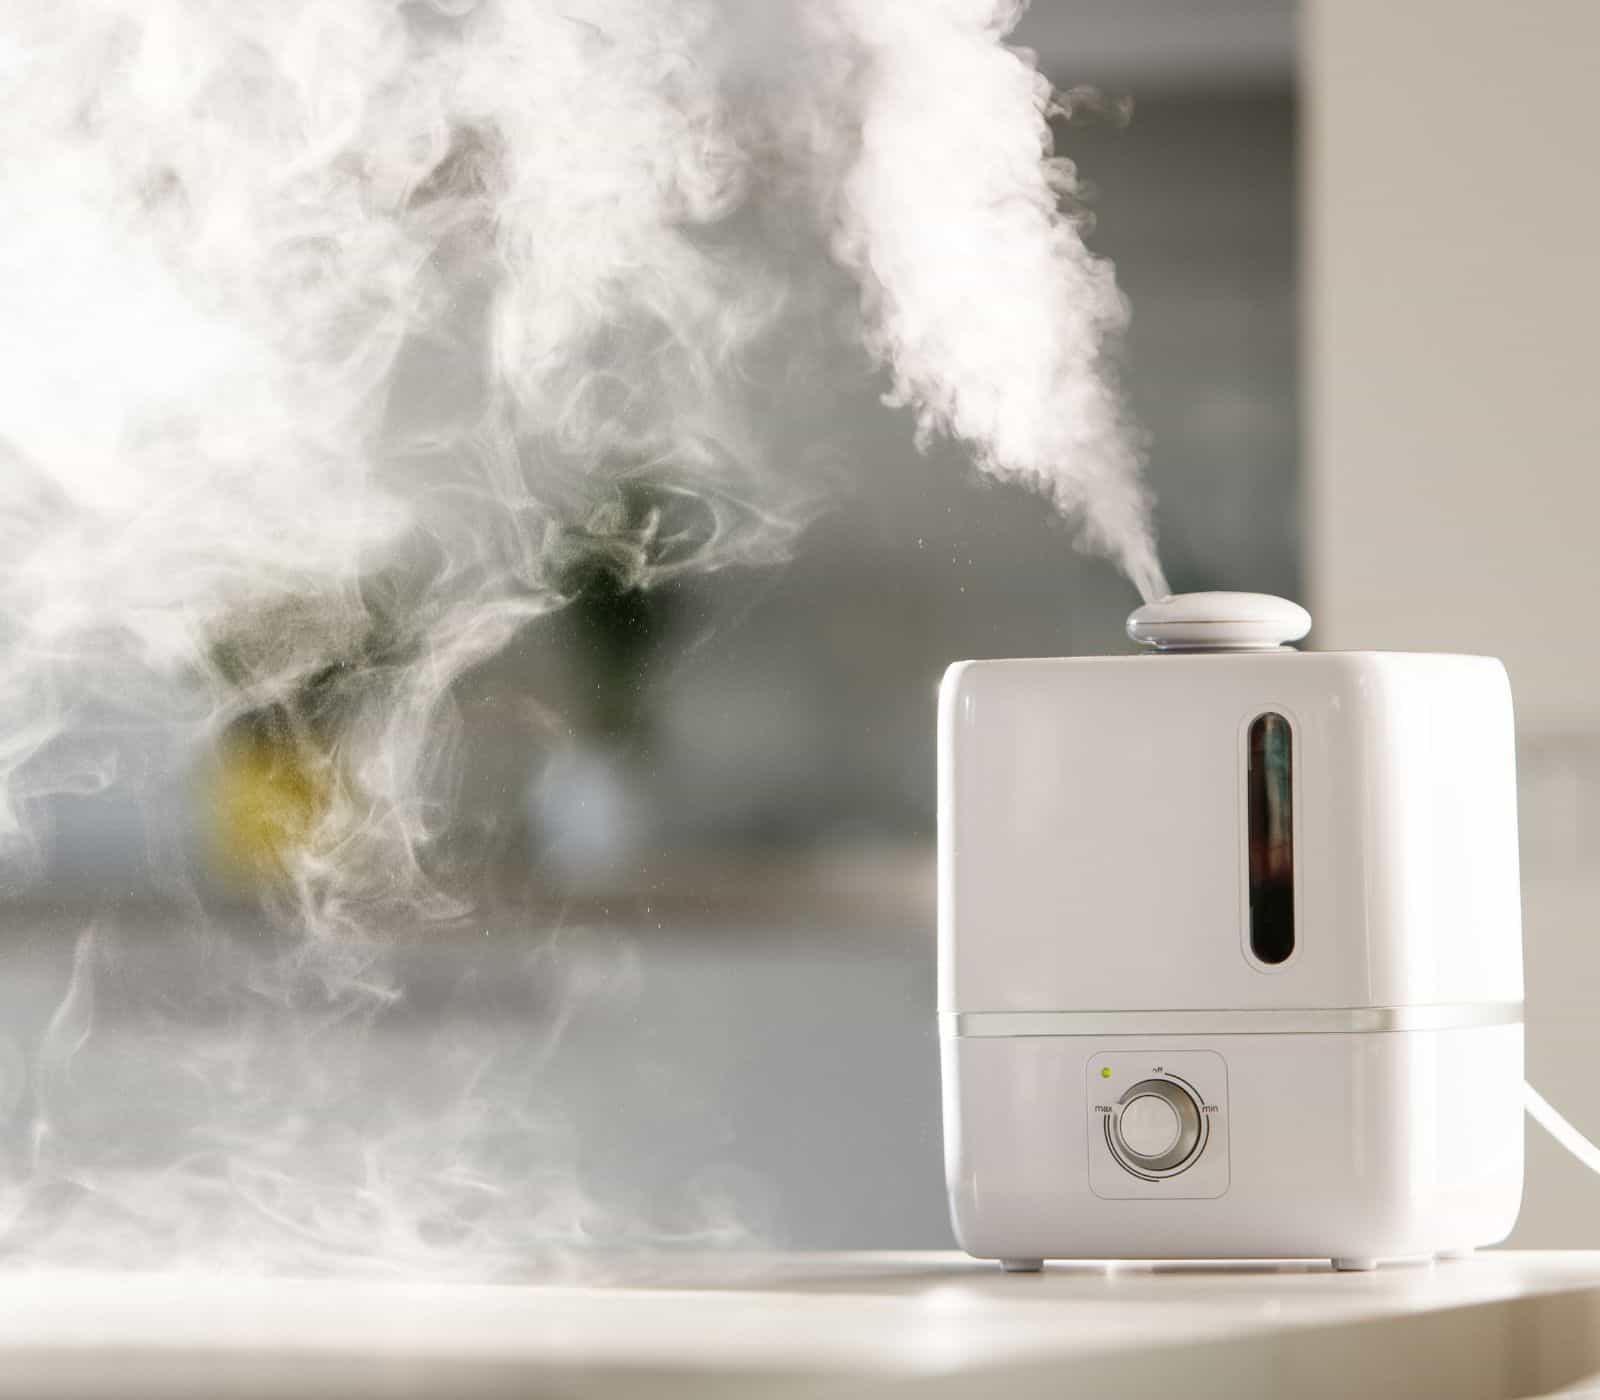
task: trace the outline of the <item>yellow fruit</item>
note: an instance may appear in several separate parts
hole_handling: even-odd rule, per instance
[[[290,739],[256,735],[229,738],[222,746],[208,789],[216,851],[224,866],[237,875],[257,877],[281,872],[310,841],[330,802],[325,759],[308,746]]]

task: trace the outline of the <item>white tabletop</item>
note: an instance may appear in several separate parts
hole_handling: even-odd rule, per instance
[[[1371,1274],[1334,1274],[1321,1266],[1214,1264],[1052,1266],[1041,1275],[1008,1275],[953,1254],[861,1254],[683,1261],[607,1285],[509,1286],[168,1275],[0,1274],[0,1396],[45,1400],[52,1396],[438,1396],[445,1400],[494,1395],[1060,1395],[1150,1394],[1176,1387],[1185,1396],[1436,1394],[1462,1400],[1552,1393],[1600,1370],[1600,1253],[1489,1253],[1461,1261],[1390,1266]]]

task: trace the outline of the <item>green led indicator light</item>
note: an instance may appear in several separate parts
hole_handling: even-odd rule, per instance
[[[1100,1071],[1102,1078],[1109,1079],[1113,1073],[1109,1066],[1103,1066]]]

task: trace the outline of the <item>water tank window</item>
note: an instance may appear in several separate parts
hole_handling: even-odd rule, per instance
[[[1293,780],[1293,736],[1288,718],[1275,712],[1259,715],[1249,726],[1247,763],[1250,950],[1261,963],[1276,965],[1288,959],[1295,948]]]

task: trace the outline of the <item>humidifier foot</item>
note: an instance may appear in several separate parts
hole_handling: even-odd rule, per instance
[[[1038,1258],[1005,1258],[1000,1261],[1003,1269],[1006,1273],[1034,1273],[1042,1271],[1043,1260]]]
[[[1334,1257],[1331,1261],[1333,1269],[1340,1272],[1366,1272],[1375,1270],[1377,1266],[1377,1260],[1371,1257],[1361,1256]]]
[[[1441,1261],[1452,1261],[1470,1259],[1475,1253],[1475,1247],[1471,1246],[1437,1251],[1436,1258]]]

